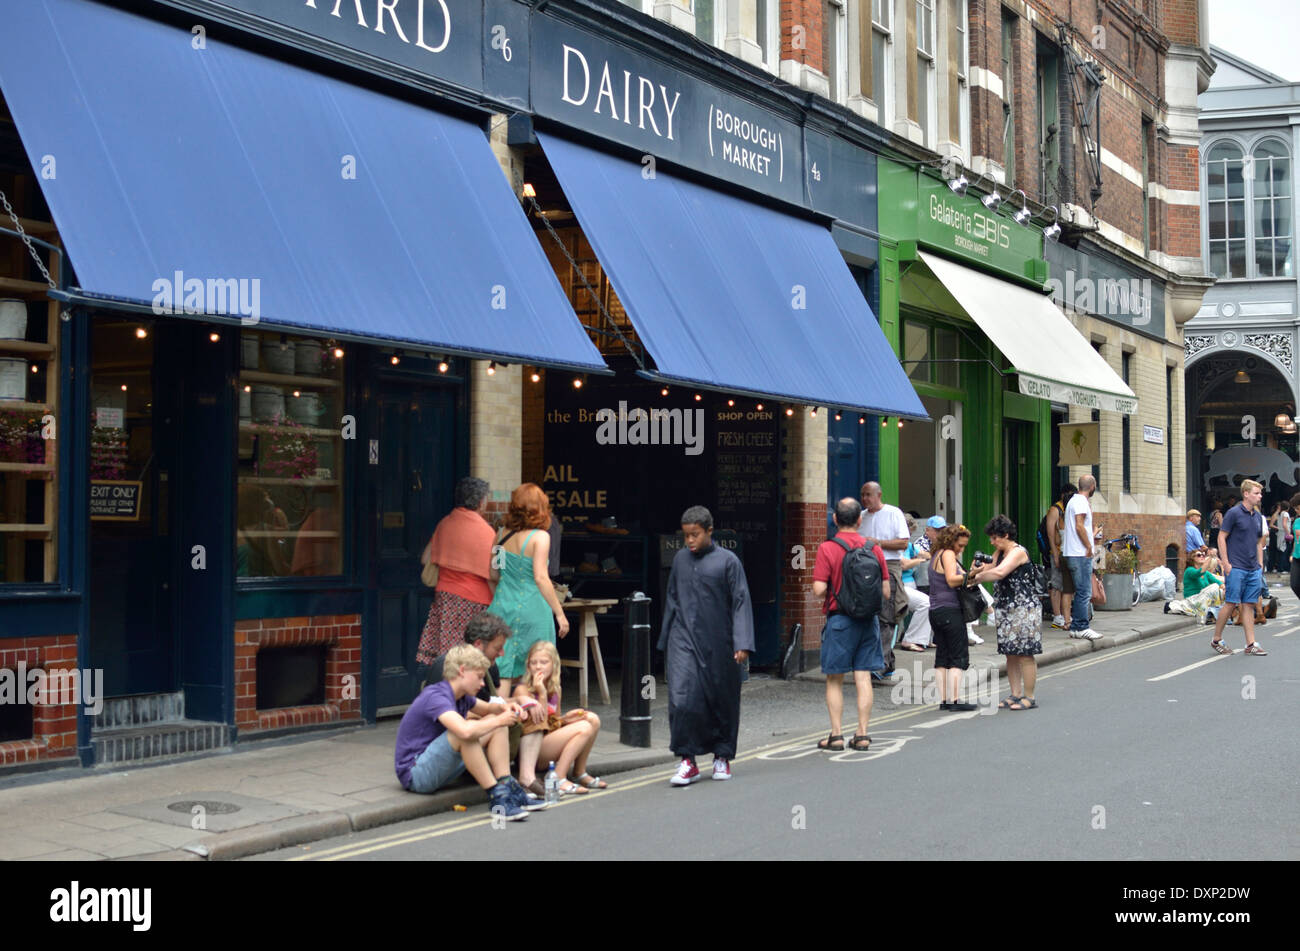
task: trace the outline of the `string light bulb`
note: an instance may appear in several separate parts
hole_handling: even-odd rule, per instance
[[[142,326],[136,328],[135,334],[138,339],[145,339],[147,336],[147,330]]]
[[[835,421],[839,422],[842,418],[842,416],[840,412],[836,412],[834,416]]]
[[[735,407],[735,402],[734,398],[728,398],[727,403],[728,407]]]
[[[217,332],[211,332],[209,335],[209,340],[214,343],[219,342],[220,340],[220,334]]]
[[[400,359],[399,355],[395,353],[391,356],[390,361],[393,366],[396,366],[400,364]]]
[[[810,418],[816,418],[818,410],[815,405],[810,411]]]
[[[661,390],[661,396],[667,397],[669,393],[669,388],[665,386]]]
[[[700,393],[696,393],[694,396],[695,401],[700,402],[698,401],[702,401],[702,396]]]
[[[486,370],[487,374],[490,376],[495,375],[496,371],[496,365],[495,361],[490,361]]]
[[[899,429],[903,428],[904,422],[900,417],[897,422],[897,426]]]
[[[785,411],[788,418],[794,416],[794,411],[793,407],[787,407]]]
[[[756,404],[756,410],[761,412],[764,408],[764,404],[760,402]]]
[[[573,381],[573,385],[575,389],[581,389],[583,385],[583,381],[581,377],[575,377]]]
[[[439,362],[438,367],[438,371],[444,374],[448,372],[449,366],[445,359]]]
[[[859,419],[859,424],[861,425],[865,424],[866,420],[865,421],[865,416],[860,416]]]
[[[540,382],[540,376],[539,371],[535,370],[531,373],[530,378],[531,382],[536,383]]]

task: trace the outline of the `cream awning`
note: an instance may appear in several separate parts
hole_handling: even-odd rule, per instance
[[[920,250],[919,257],[965,311],[1011,363],[1019,375],[1020,393],[1051,401],[1128,414],[1135,413],[1139,404],[1133,392],[1083,337],[1049,296],[993,277]]]

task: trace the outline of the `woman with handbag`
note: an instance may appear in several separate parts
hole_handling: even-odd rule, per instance
[[[987,523],[984,530],[997,553],[992,563],[973,566],[970,575],[979,582],[993,580],[998,652],[1006,657],[1010,695],[999,704],[998,708],[1017,711],[1038,708],[1034,695],[1036,680],[1036,655],[1042,652],[1040,591],[1041,583],[1038,567],[1032,562],[1026,549],[1017,543],[1017,527],[1006,515],[997,515]]]
[[[429,664],[456,644],[462,643],[466,624],[492,601],[495,585],[490,576],[494,531],[484,518],[490,485],[482,479],[467,476],[458,482],[454,492],[454,508],[437,526],[421,557],[423,567],[421,578],[425,585],[434,588],[434,597],[417,650],[417,663]]]
[[[526,718],[523,722],[518,757],[520,785],[534,795],[544,797],[546,791],[535,775],[539,765],[554,762],[561,795],[586,794],[589,790],[607,788],[608,783],[587,773],[586,764],[600,727],[600,721],[596,714],[578,708],[561,714],[560,659],[555,645],[548,641],[536,641],[528,651],[524,677],[514,690],[513,699],[524,707]],[[576,779],[568,779],[570,771],[576,773]]]
[[[973,704],[957,701],[962,674],[969,666],[969,649],[965,619],[958,593],[965,587],[966,576],[961,567],[960,557],[970,538],[970,531],[963,525],[949,525],[940,531],[929,565],[930,579],[930,622],[936,647],[935,670],[939,693],[941,710],[967,711],[976,709]],[[974,596],[984,608],[977,592],[967,591],[966,597]]]

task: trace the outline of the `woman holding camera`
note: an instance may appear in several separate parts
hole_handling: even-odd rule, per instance
[[[941,710],[967,711],[976,709],[973,704],[959,702],[957,698],[962,672],[969,668],[969,648],[966,629],[956,591],[965,583],[966,575],[961,569],[961,554],[969,540],[971,532],[963,525],[948,525],[939,532],[930,563],[930,622],[936,647],[935,670],[939,693]]]
[[[1042,652],[1041,635],[1041,609],[1037,572],[1025,548],[1017,543],[1017,527],[1006,515],[997,515],[987,523],[984,530],[997,552],[991,564],[975,564],[969,574],[978,582],[995,581],[994,590],[998,652],[1005,656],[1010,693],[999,705],[999,709],[1018,710],[1035,709],[1036,655]]]

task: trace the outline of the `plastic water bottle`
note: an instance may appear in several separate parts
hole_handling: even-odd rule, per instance
[[[549,768],[544,780],[545,794],[545,800],[548,805],[559,803],[559,781],[555,769],[555,764],[552,760],[549,765]]]

